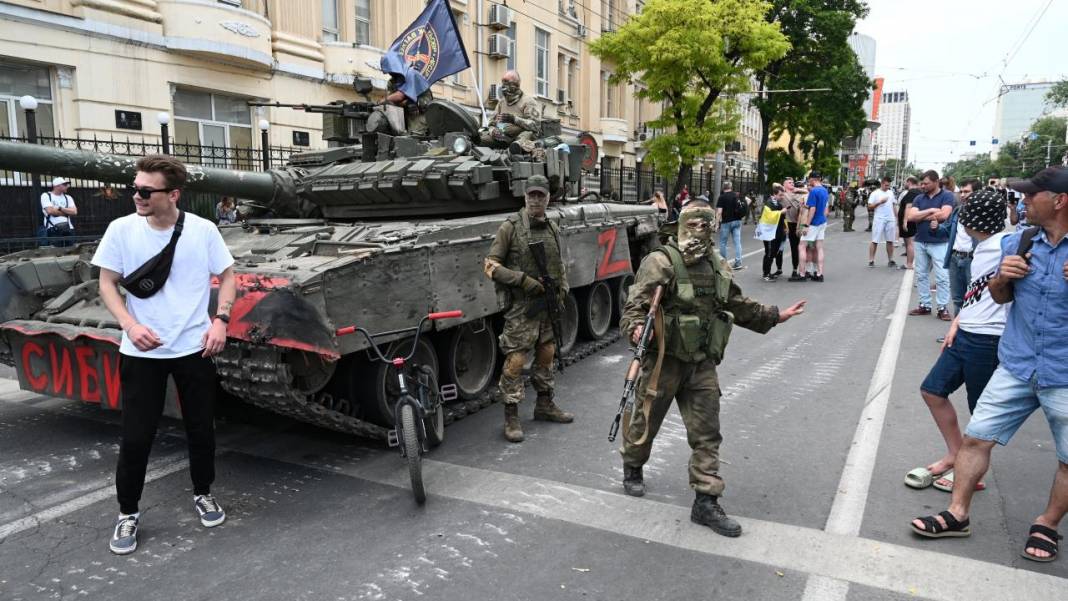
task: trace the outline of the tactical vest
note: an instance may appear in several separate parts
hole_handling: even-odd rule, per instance
[[[505,267],[523,272],[535,278],[539,277],[540,273],[528,246],[531,242],[544,241],[549,275],[562,285],[564,276],[563,263],[559,240],[559,225],[547,219],[546,227],[531,227],[529,218],[525,209],[506,218],[513,226],[509,249],[505,262]],[[510,291],[512,302],[525,302],[526,298],[525,292],[520,287],[511,287]]]
[[[733,314],[725,310],[730,290],[731,278],[714,257],[687,267],[676,244],[672,241],[658,250],[670,258],[674,273],[674,285],[672,293],[667,295],[662,304],[664,312],[667,347],[665,353],[685,362],[695,363],[711,358],[718,365],[722,359],[730,335],[734,318]]]

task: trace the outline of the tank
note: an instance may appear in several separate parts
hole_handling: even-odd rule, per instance
[[[427,109],[428,135],[422,137],[361,132],[366,107],[337,105],[355,143],[292,156],[286,167],[251,173],[190,164],[188,189],[240,197],[243,222],[219,228],[236,262],[238,296],[231,313],[227,346],[215,360],[222,389],[244,402],[323,427],[382,440],[393,425],[391,367],[369,361],[363,337],[333,335],[338,328],[358,324],[377,332],[407,328],[428,312],[461,309],[463,318],[434,323],[435,330],[420,343],[417,358],[440,387],[456,397],[447,407],[448,422],[489,404],[499,365],[497,342],[505,302],[482,272],[482,261],[502,220],[522,206],[525,181],[535,173],[550,178],[552,200],[547,215],[560,225],[570,287],[560,347],[565,363],[613,341],[620,309],[639,258],[657,243],[658,213],[652,206],[607,202],[595,195],[578,196],[581,172],[596,162],[596,144],[590,135],[567,139],[547,122],[535,156],[477,146],[477,123],[460,105],[435,100]],[[0,257],[0,361],[15,366],[22,389],[121,410],[118,365],[119,327],[98,297],[98,270],[89,264],[96,245],[83,244],[67,248],[43,247]],[[0,168],[125,184],[132,183],[137,159],[0,141]],[[166,412],[178,414],[172,390]]]

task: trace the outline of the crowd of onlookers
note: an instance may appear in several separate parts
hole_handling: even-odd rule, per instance
[[[938,358],[920,385],[921,392],[947,449],[939,459],[906,474],[905,485],[919,489],[933,487],[953,494],[947,511],[913,520],[910,526],[917,535],[933,538],[970,536],[969,509],[973,494],[986,488],[984,480],[994,444],[1006,444],[1031,413],[1041,408],[1053,434],[1058,464],[1047,508],[1034,520],[1020,554],[1031,561],[1048,562],[1056,558],[1061,537],[1056,528],[1068,510],[1068,167],[1048,167],[1031,178],[1006,182],[965,179],[959,183],[932,170],[905,179],[896,191],[890,178],[839,194],[823,184],[819,173],[811,173],[803,187],[791,179],[772,184],[769,196],[760,203],[738,196],[727,182],[717,201],[721,253],[734,269],[742,268],[741,225],[748,216],[755,220],[755,237],[763,242],[762,278],[771,282],[783,274],[784,254],[788,246],[793,269],[789,281],[824,281],[823,241],[833,199],[843,213],[846,232],[853,221],[845,217],[859,206],[868,208],[868,267],[875,268],[879,248],[884,245],[888,268],[914,269],[918,301],[910,316],[933,315],[949,324]],[[949,396],[964,386],[971,419],[963,430]],[[660,194],[656,203],[668,215],[673,211]],[[690,195],[685,189],[676,202],[683,205]],[[904,264],[899,266],[894,253],[903,250]]]

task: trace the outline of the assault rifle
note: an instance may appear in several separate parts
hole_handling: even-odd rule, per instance
[[[643,323],[643,330],[637,345],[633,350],[633,358],[628,369],[625,379],[624,388],[620,404],[610,429],[608,439],[610,443],[615,441],[625,411],[633,412],[634,404],[634,391],[637,379],[641,368],[641,364],[653,334],[655,318],[663,295],[663,286],[656,287],[649,309]]]
[[[544,240],[528,243],[529,248],[539,272],[538,280],[545,289],[545,307],[548,312],[552,328],[553,335],[557,350],[555,357],[557,371],[562,372],[564,367],[561,359],[559,349],[563,342],[562,333],[562,325],[559,307],[560,292],[558,283],[549,274]]]

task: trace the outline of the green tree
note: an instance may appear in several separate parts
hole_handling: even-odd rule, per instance
[[[1050,91],[1046,95],[1046,101],[1055,106],[1064,107],[1068,107],[1068,80],[1057,82]]]
[[[799,148],[811,161],[818,162],[826,155],[834,154],[843,138],[859,135],[867,120],[862,107],[873,87],[847,41],[857,21],[868,14],[867,4],[860,0],[774,0],[772,10],[766,14],[769,21],[779,24],[791,43],[791,50],[781,58],[770,63],[756,78],[761,90],[788,90],[830,88],[828,92],[769,93],[755,102],[761,116],[763,133],[758,158],[758,172],[762,178],[770,136],[790,132],[789,152]]]
[[[904,181],[910,175],[918,175],[918,170],[911,162],[890,158],[883,161],[879,164],[878,169],[877,178],[890,177],[899,179],[899,183]]]
[[[606,34],[590,44],[591,52],[602,59],[613,72],[610,82],[616,83],[640,78],[646,86],[636,93],[641,98],[665,105],[665,111],[648,125],[667,132],[657,136],[648,144],[650,160],[665,178],[675,177],[674,193],[690,178],[695,160],[721,149],[737,135],[738,111],[733,96],[749,89],[749,74],[760,72],[771,62],[785,55],[790,46],[777,24],[770,22],[764,17],[772,5],[762,0],[649,0],[640,14],[632,17],[615,32]]]
[[[792,177],[796,178],[804,176],[805,172],[804,166],[785,150],[780,148],[775,148],[767,151],[766,164],[768,182],[780,183],[787,177]]]

